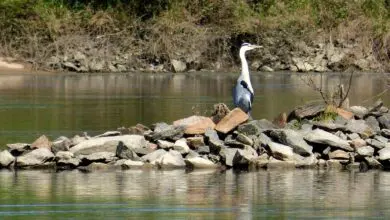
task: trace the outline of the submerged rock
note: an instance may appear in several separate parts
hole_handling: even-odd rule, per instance
[[[205,158],[199,157],[193,157],[191,158],[186,158],[185,161],[186,165],[192,168],[197,169],[213,169],[218,167],[219,166],[210,160]]]
[[[170,150],[170,151],[164,154],[157,159],[156,160],[156,165],[163,169],[171,169],[182,168],[186,166],[186,165],[182,156],[180,152],[174,150]]]

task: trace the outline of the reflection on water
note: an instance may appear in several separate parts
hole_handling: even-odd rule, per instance
[[[189,218],[226,219],[244,219],[277,217],[282,218],[306,218],[323,217],[327,218],[376,217],[383,217],[390,214],[389,204],[390,200],[389,188],[390,180],[390,172],[372,171],[366,173],[310,170],[298,170],[284,171],[278,170],[235,173],[230,170],[226,172],[208,171],[200,171],[187,173],[181,170],[165,171],[148,170],[144,171],[137,170],[83,173],[76,171],[70,171],[55,173],[40,171],[27,171],[11,172],[2,170],[0,174],[0,216],[39,216],[43,217],[64,216],[83,216],[128,217],[129,213],[134,217],[158,216],[162,218],[183,217]]]
[[[161,121],[171,122],[177,119],[195,114],[208,114],[215,103],[222,102],[232,105],[232,89],[238,74],[190,73],[188,74],[88,74],[18,75],[4,74],[0,75],[0,148],[6,143],[17,142],[30,142],[42,134],[55,138],[61,135],[71,136],[84,131],[93,134],[109,130],[113,130],[121,126],[130,126],[140,123],[147,125]],[[301,74],[275,73],[254,73],[251,78],[255,92],[254,108],[252,114],[255,119],[267,118],[272,119],[281,112],[290,110],[294,107],[313,100],[320,100],[319,95],[301,81]],[[352,88],[350,92],[351,104],[360,104],[364,100],[382,91],[386,87],[385,76],[377,74],[355,74]],[[323,84],[324,88],[330,88],[338,84],[340,79],[339,74],[328,74],[324,77]],[[320,83],[320,74],[313,74],[313,80]],[[390,100],[390,96],[385,92],[383,99],[385,103]],[[344,81],[349,77],[345,75]]]

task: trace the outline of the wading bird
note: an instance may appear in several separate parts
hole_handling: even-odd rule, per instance
[[[241,61],[242,66],[241,73],[237,81],[237,83],[233,90],[233,101],[235,106],[240,108],[245,112],[249,114],[252,108],[252,104],[254,95],[254,91],[252,86],[251,84],[248,65],[245,55],[246,51],[247,51],[258,48],[262,48],[262,46],[254,45],[247,43],[243,43],[240,49],[239,54]]]

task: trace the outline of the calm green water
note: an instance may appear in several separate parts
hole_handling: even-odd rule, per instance
[[[243,219],[326,218],[331,219],[368,218],[387,218],[390,214],[390,172],[372,171],[364,173],[352,172],[305,170],[282,170],[234,173],[231,169],[226,172],[200,171],[187,173],[181,170],[171,171],[139,170],[82,173],[78,171],[59,172],[39,171],[17,171],[0,170],[0,219]],[[237,75],[233,74],[172,74],[154,75],[150,74],[134,75],[125,74],[77,75],[62,74],[54,75],[18,75],[0,74],[0,146],[4,147],[5,143],[22,142],[31,142],[43,133],[53,139],[61,135],[72,136],[85,131],[92,135],[123,126],[129,126],[141,123],[148,125],[161,121],[170,122],[196,113],[208,114],[214,103],[225,102],[231,106],[231,91]],[[282,112],[309,101],[318,100],[319,96],[303,83],[299,74],[259,74],[253,74],[252,81],[256,95],[252,115],[255,119],[264,118],[270,119]],[[359,104],[384,90],[387,84],[384,75],[369,75],[361,74],[355,76],[350,94],[351,104]],[[338,83],[338,74],[329,74],[323,81],[323,88],[329,88]],[[381,98],[389,106],[390,97],[386,92]],[[320,75],[315,75],[314,80],[320,82]],[[363,103],[368,105],[374,101],[370,100]]]
[[[147,125],[162,121],[169,122],[195,114],[209,115],[215,103],[223,102],[232,107],[232,89],[238,74],[195,73],[183,74],[86,74],[24,75],[4,74],[0,73],[0,148],[4,147],[6,143],[21,142],[31,143],[43,133],[53,139],[61,135],[70,136],[84,132],[93,135],[109,130],[115,130],[119,127],[124,126],[128,127],[140,123]],[[252,73],[252,82],[255,92],[255,98],[252,116],[256,119],[266,118],[271,120],[281,112],[288,112],[294,107],[310,101],[321,100],[318,94],[304,84],[301,78],[302,74],[274,73],[270,74]],[[385,89],[385,82],[383,74],[379,75],[356,74],[353,81],[353,86],[350,94],[351,104],[360,104],[364,100],[371,97]],[[323,88],[330,88],[338,83],[340,79],[339,74],[328,74],[323,80]],[[382,98],[387,105],[390,100],[390,95],[386,92]],[[314,74],[313,80],[320,82],[320,74]],[[370,101],[364,104],[373,103]]]
[[[84,173],[76,171],[69,171],[57,173],[38,171],[22,171],[18,172],[0,171],[0,219],[146,219],[286,219],[319,218],[338,219],[359,218],[363,219],[372,218],[385,218],[390,216],[390,195],[389,191],[390,177],[390,172],[372,171],[364,173],[352,172],[308,170],[281,170],[235,173],[231,170],[222,173],[214,171],[199,171],[188,173],[180,170],[168,171],[129,171],[120,171]]]

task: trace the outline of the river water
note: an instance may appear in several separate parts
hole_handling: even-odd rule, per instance
[[[202,171],[195,172],[139,170],[84,173],[77,171],[56,172],[42,171],[16,171],[1,170],[0,175],[0,219],[7,217],[12,219],[38,217],[42,219],[68,219],[76,217],[91,219],[101,218],[191,219],[243,219],[276,218],[347,218],[386,217],[390,211],[390,172],[374,171],[362,173],[349,171],[281,170],[236,173],[230,170],[226,172]],[[193,73],[185,74],[15,74],[0,73],[0,150],[6,143],[23,142],[30,143],[44,133],[52,140],[61,135],[70,136],[84,132],[94,135],[123,126],[127,127],[140,123],[147,125],[162,121],[170,123],[175,120],[195,114],[209,115],[215,103],[223,102],[231,106],[232,89],[238,74]],[[295,106],[315,101],[321,101],[321,97],[302,81],[302,74],[293,73],[252,73],[252,83],[256,94],[252,114],[254,119],[271,119],[281,112],[288,112]],[[354,74],[350,95],[350,105],[370,105],[376,100],[376,96],[387,88],[387,76],[382,74]],[[310,75],[314,82],[323,88],[331,89],[341,81],[346,84],[348,76],[334,73],[322,76],[318,74]],[[386,92],[380,96],[387,106],[390,100],[390,95]]]
[[[30,171],[14,172],[0,170],[0,218],[19,219],[73,219],[77,218],[84,219],[266,219],[275,218],[279,219],[326,218],[330,219],[371,218],[385,218],[390,216],[390,173],[381,171],[371,171],[363,173],[348,171],[290,170],[276,170],[236,173],[231,170],[225,172],[211,171],[196,171],[188,173],[182,170],[163,171],[147,170],[137,170],[83,173],[76,171],[67,171],[56,173],[45,171]]]

